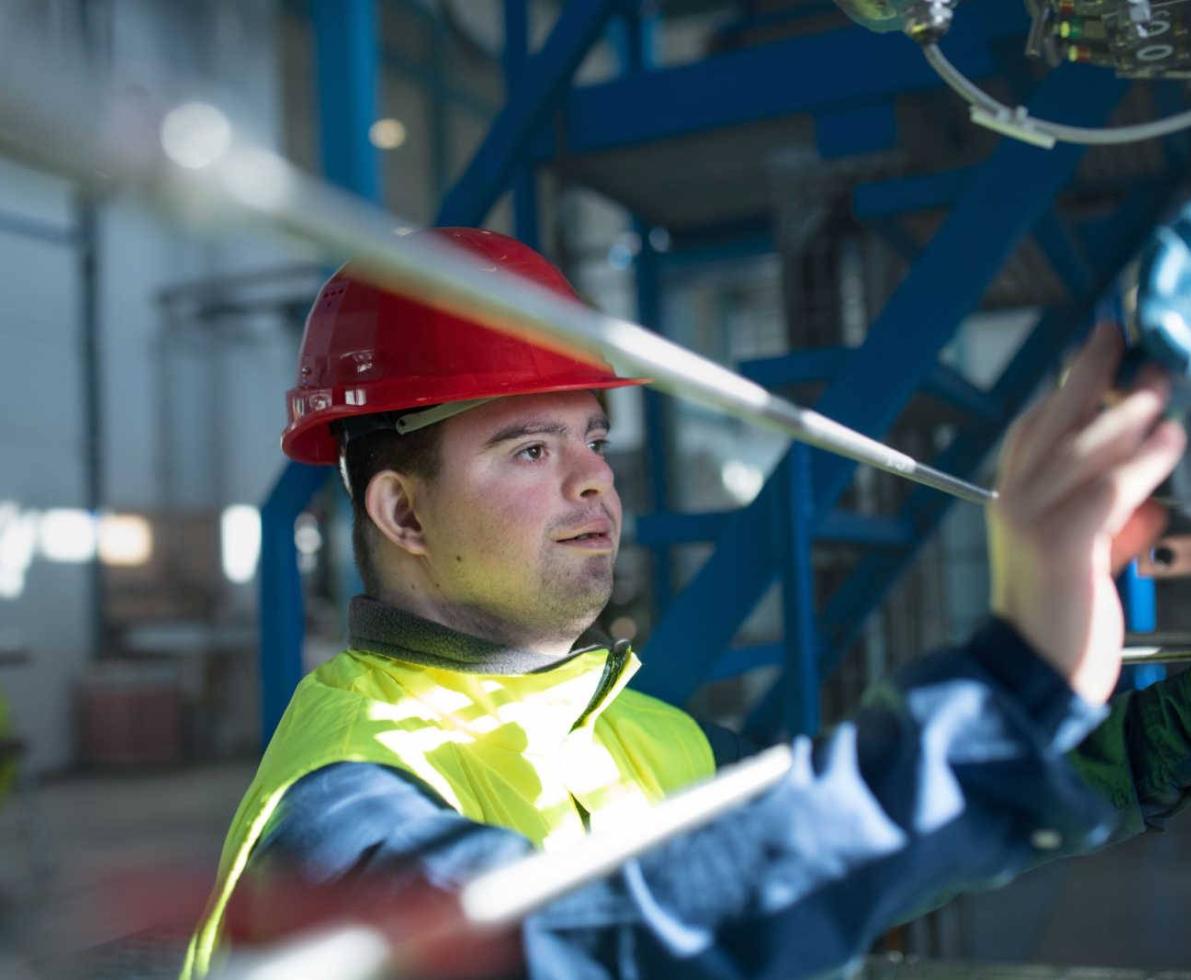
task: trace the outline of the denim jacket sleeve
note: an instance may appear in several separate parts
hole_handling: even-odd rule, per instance
[[[873,691],[854,718],[821,739],[795,741],[795,766],[775,789],[702,828],[680,836],[531,915],[521,926],[522,970],[532,977],[688,976],[693,977],[833,976],[865,951],[881,930],[956,891],[1000,884],[1051,850],[1080,851],[1103,843],[1113,827],[1113,808],[1087,787],[1065,756],[1104,715],[1086,704],[1004,624],[993,621],[961,649],[923,657]],[[346,762],[319,770],[292,787],[249,864],[247,883],[281,868],[317,885],[377,872],[395,888],[415,879],[448,891],[479,871],[530,851],[528,842],[508,830],[470,823],[406,775],[378,766]]]

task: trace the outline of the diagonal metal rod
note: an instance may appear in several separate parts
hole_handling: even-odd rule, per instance
[[[302,172],[276,154],[241,138],[227,115],[208,103],[190,102],[155,111],[94,94],[102,88],[61,70],[50,77],[34,63],[16,57],[0,60],[0,147],[40,167],[92,187],[113,186],[146,195],[190,225],[223,233],[229,226],[248,223],[288,233],[315,244],[334,261],[353,257],[365,275],[380,285],[413,293],[430,304],[495,328],[575,355],[604,359],[621,373],[647,377],[669,394],[708,406],[811,445],[978,504],[993,500],[993,492],[935,469],[820,414],[778,396],[718,364],[633,323],[573,303],[510,275],[494,275],[473,257],[440,242],[408,240],[394,230],[410,230],[387,213]]]

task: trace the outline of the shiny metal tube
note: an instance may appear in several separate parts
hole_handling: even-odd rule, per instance
[[[1122,663],[1126,665],[1151,664],[1163,664],[1186,663],[1191,662],[1191,644],[1178,647],[1156,646],[1144,646],[1138,645],[1125,647],[1122,653]]]
[[[193,227],[222,232],[245,221],[314,242],[333,261],[353,257],[378,284],[415,293],[433,305],[527,339],[575,354],[605,359],[621,373],[647,377],[661,390],[782,433],[792,438],[977,504],[993,499],[992,491],[939,471],[858,432],[770,393],[759,385],[636,324],[573,304],[525,281],[480,270],[479,261],[443,243],[405,240],[393,216],[296,169],[280,156],[242,139],[226,114],[208,103],[188,102],[162,110],[131,109],[126,102],[95,95],[99,87],[61,72],[51,78],[33,61],[0,59],[0,147],[48,170],[94,187],[115,186],[142,193]]]

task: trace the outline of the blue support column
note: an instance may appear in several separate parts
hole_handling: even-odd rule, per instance
[[[669,424],[671,408],[660,393],[647,388],[643,391],[645,442],[650,508],[653,513],[669,512],[671,505],[669,458]],[[656,331],[661,329],[661,302],[660,257],[649,241],[648,226],[636,219],[634,225],[641,242],[635,263],[637,314],[640,324]],[[668,543],[662,542],[652,547],[652,567],[651,571],[653,622],[658,621],[673,595],[672,550]]]
[[[805,445],[794,446],[785,463],[787,492],[784,500],[779,500],[785,511],[787,551],[782,571],[783,614],[786,660],[781,682],[784,723],[788,734],[815,735],[820,728],[818,652],[812,544],[815,523],[811,491],[811,450]]]
[[[446,66],[447,29],[440,17],[434,16],[427,27],[430,37],[429,68],[425,86],[429,104],[429,132],[432,187],[435,201],[441,200],[449,186],[451,162],[449,124],[450,114],[459,110],[458,102],[451,97],[451,91],[445,77]]]
[[[505,37],[503,64],[507,102],[518,97],[528,58],[529,30],[527,0],[504,0],[504,23]],[[516,166],[511,175],[515,234],[518,239],[533,248],[538,249],[540,234],[535,169],[533,163],[523,161]]]
[[[507,188],[518,161],[528,156],[528,145],[548,113],[565,91],[575,70],[602,32],[609,18],[618,6],[617,0],[585,0],[563,5],[554,29],[541,50],[528,63],[515,97],[509,100],[461,177],[444,200],[436,221],[438,225],[480,225],[499,197]]]
[[[282,471],[261,509],[260,600],[261,646],[260,650],[262,747],[267,744],[302,674],[302,652],[304,636],[304,600],[294,540],[294,522],[315,493],[326,483],[327,468],[290,463]]]
[[[1136,562],[1131,562],[1119,577],[1118,581],[1125,617],[1127,631],[1131,633],[1153,633],[1157,628],[1156,584],[1154,579],[1140,575]],[[1163,679],[1166,675],[1165,667],[1160,664],[1141,664],[1124,668],[1121,685],[1127,689],[1141,689]]]
[[[376,118],[378,65],[375,0],[312,0],[311,13],[315,33],[321,157],[325,176],[331,181],[368,199],[380,200],[381,192],[377,152],[368,139],[369,128]],[[332,469],[289,463],[282,471],[261,509],[260,609],[261,745],[267,744],[301,674],[305,618],[303,597],[293,533],[295,520],[326,481]]]
[[[380,200],[380,184],[377,151],[368,138],[369,129],[377,117],[378,50],[375,0],[312,0],[311,11],[314,30],[320,135],[320,150],[323,173],[329,180],[370,200]]]
[[[668,401],[659,393],[647,388],[643,392],[645,450],[650,508],[653,514],[668,514],[671,506],[670,475],[670,428],[672,413]],[[662,333],[661,282],[662,257],[654,247],[650,237],[650,226],[638,217],[633,217],[633,226],[639,245],[634,264],[637,315],[638,323]],[[622,75],[636,75],[653,66],[656,15],[642,16],[638,15],[615,17],[607,27],[608,39],[616,53]],[[670,541],[660,539],[651,544],[651,574],[652,622],[658,622],[673,593],[673,551]]]

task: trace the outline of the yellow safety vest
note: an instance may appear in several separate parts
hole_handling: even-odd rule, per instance
[[[207,976],[218,946],[225,909],[255,846],[286,790],[303,776],[329,764],[346,761],[377,763],[406,770],[434,789],[453,808],[471,820],[516,830],[540,848],[553,849],[571,844],[587,833],[576,802],[587,812],[592,829],[636,818],[666,795],[714,774],[713,753],[701,729],[687,714],[663,702],[624,687],[641,663],[629,652],[617,677],[605,677],[608,649],[586,651],[547,671],[510,675],[464,672],[409,663],[378,654],[348,649],[302,680],[262,759],[256,775],[234,817],[222,851],[216,885],[187,953],[182,980]]]

